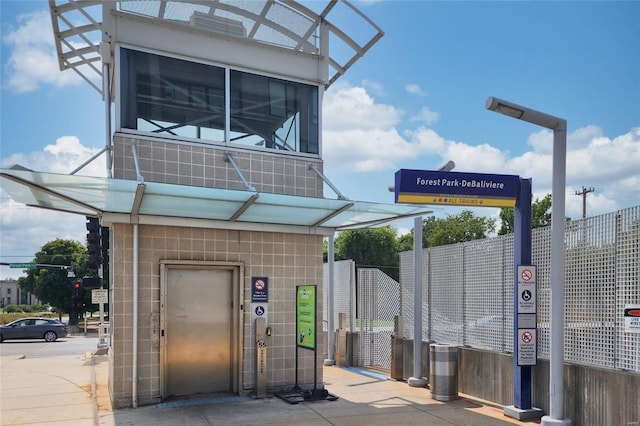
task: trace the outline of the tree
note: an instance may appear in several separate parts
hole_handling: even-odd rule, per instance
[[[72,303],[72,283],[67,270],[57,269],[36,268],[27,270],[27,276],[18,279],[18,284],[23,291],[27,291],[33,294],[44,303],[48,303],[59,311],[67,311]],[[38,264],[75,266],[76,277],[81,277],[86,273],[87,251],[83,244],[76,241],[61,239],[56,239],[43,245],[35,255],[33,262]]]
[[[551,212],[549,211],[551,207],[551,194],[547,194],[542,200],[536,199],[532,204],[531,210],[532,222],[532,229],[548,226],[551,224]],[[509,234],[514,232],[514,208],[502,208],[500,212],[501,226],[500,230],[498,231],[498,235],[502,235]]]
[[[386,226],[378,228],[345,231],[341,232],[335,240],[335,255],[337,260],[352,259],[358,266],[366,266],[377,267],[388,275],[397,280],[399,275],[398,266],[399,262],[398,257],[396,234],[395,229],[390,226]]]
[[[484,217],[479,217],[469,210],[465,210],[456,215],[449,215],[443,219],[435,219],[432,229],[427,229],[425,234],[425,226],[423,225],[423,247],[433,247],[486,238],[488,234],[495,231],[495,220]]]
[[[444,218],[438,218],[431,216],[422,220],[423,244],[423,248],[452,244],[467,241],[486,238],[487,235],[495,231],[495,220],[489,218],[477,216],[469,210],[465,210],[456,215],[451,214]],[[412,232],[399,237],[398,242],[398,247],[399,251],[413,250],[413,229]]]

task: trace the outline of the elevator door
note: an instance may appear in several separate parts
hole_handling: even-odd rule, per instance
[[[233,372],[232,353],[232,297],[233,279],[232,272],[228,270],[204,269],[188,269],[168,268],[165,307],[164,335],[165,343],[165,398],[180,396],[232,391],[232,376]]]

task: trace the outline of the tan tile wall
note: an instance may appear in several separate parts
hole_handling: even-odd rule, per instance
[[[136,172],[131,145],[135,143],[142,175],[146,181],[217,188],[245,190],[245,187],[232,165],[224,160],[226,150],[222,147],[214,145],[205,145],[183,144],[158,140],[135,138],[122,134],[115,134],[114,139],[114,178],[136,180]],[[236,151],[231,153],[247,181],[260,192],[315,197],[323,197],[323,182],[308,166],[312,163],[322,171],[322,163],[319,159],[295,157],[288,155],[278,155],[253,151]]]
[[[296,347],[295,325],[295,286],[302,284],[318,284],[318,332],[322,331],[322,240],[321,236],[227,230],[140,225],[139,229],[138,386],[138,404],[142,405],[158,402],[160,394],[160,359],[159,346],[150,341],[150,314],[160,312],[160,260],[185,260],[239,262],[244,263],[243,302],[246,307],[251,305],[251,276],[269,276],[268,318],[273,334],[268,339],[269,389],[274,390],[287,389],[294,384]],[[110,320],[113,331],[111,354],[110,388],[114,406],[130,406],[132,393],[132,319],[133,225],[113,224],[111,230],[113,252],[111,257],[112,279]],[[243,316],[243,344],[241,390],[247,391],[253,388],[255,373],[255,349],[250,309],[245,309]],[[314,375],[312,351],[299,349],[299,384],[312,384]],[[318,382],[322,383],[322,367],[326,345],[324,332],[318,336]]]

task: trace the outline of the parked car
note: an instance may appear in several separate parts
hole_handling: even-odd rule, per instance
[[[55,319],[50,318],[30,317],[16,320],[3,326],[0,326],[0,341],[16,339],[43,339],[48,342],[55,342],[59,337],[63,337],[67,335],[67,325]]]

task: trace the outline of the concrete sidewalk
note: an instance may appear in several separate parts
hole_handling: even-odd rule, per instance
[[[171,425],[197,426],[224,425],[294,425],[426,425],[441,426],[462,425],[485,426],[519,424],[523,423],[503,416],[501,407],[479,402],[465,397],[449,402],[441,402],[431,399],[429,389],[409,387],[406,383],[383,379],[380,375],[335,367],[325,367],[324,376],[327,390],[340,398],[336,401],[324,401],[289,404],[278,398],[254,399],[246,397],[178,401],[133,409],[111,410],[108,393],[108,356],[88,353],[75,356],[59,356],[47,358],[30,358],[6,356],[0,358],[0,425],[11,425],[152,425],[156,426]]]

